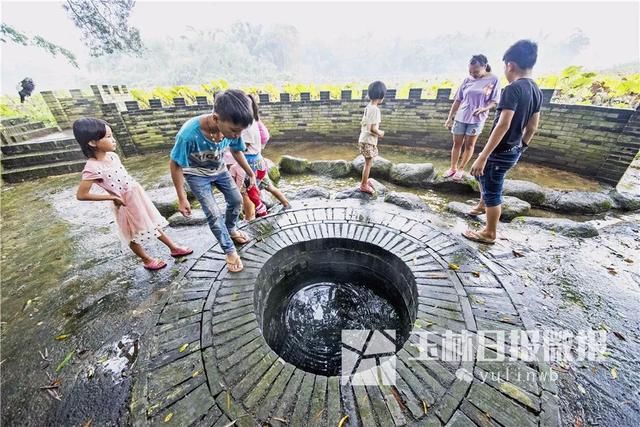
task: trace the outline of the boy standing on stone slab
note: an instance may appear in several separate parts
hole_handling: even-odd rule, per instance
[[[384,83],[380,81],[375,81],[368,86],[368,95],[370,102],[365,108],[361,123],[361,130],[358,143],[359,151],[363,156],[365,161],[363,168],[361,183],[359,190],[364,193],[373,194],[374,190],[368,181],[371,168],[374,158],[378,156],[378,151],[377,146],[378,138],[384,138],[384,131],[380,130],[379,127],[381,120],[381,114],[378,106],[381,104],[386,93],[386,87]]]
[[[543,94],[530,76],[537,59],[537,44],[527,40],[519,40],[504,53],[505,75],[510,84],[503,89],[492,130],[487,143],[472,166],[471,173],[480,182],[481,198],[480,203],[470,211],[469,215],[478,215],[486,213],[487,219],[485,227],[478,231],[469,229],[461,234],[468,239],[482,243],[495,244],[497,225],[501,214],[502,192],[506,173],[516,164],[522,153],[528,146],[538,127]]]
[[[180,212],[187,217],[191,215],[191,207],[184,188],[185,179],[205,213],[210,228],[225,254],[228,271],[236,273],[243,269],[243,265],[233,243],[244,244],[249,242],[249,236],[237,228],[238,217],[242,203],[240,191],[228,171],[223,158],[224,150],[229,146],[233,157],[246,173],[251,187],[256,184],[256,177],[246,160],[243,153],[246,148],[240,133],[254,122],[251,101],[243,91],[230,89],[216,95],[212,113],[195,117],[187,121],[177,134],[175,144],[171,152],[170,169],[173,182],[177,193]],[[223,194],[227,206],[224,214],[218,206],[212,192],[214,186]]]

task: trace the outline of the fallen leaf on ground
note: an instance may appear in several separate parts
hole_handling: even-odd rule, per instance
[[[610,372],[611,372],[611,375],[613,379],[617,379],[618,377],[618,372],[616,368],[612,368]]]
[[[70,351],[67,355],[63,360],[57,367],[55,371],[56,372],[60,371],[71,359],[75,353],[75,350]]]
[[[613,267],[607,267],[608,272],[613,275],[617,275],[618,274],[617,270]]]
[[[449,263],[448,266],[449,269],[456,271],[460,269],[460,268],[457,264],[451,263]]]
[[[625,258],[624,261],[631,264],[635,262],[633,260],[629,258]]]

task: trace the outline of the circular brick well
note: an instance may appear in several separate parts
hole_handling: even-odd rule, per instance
[[[399,350],[407,339],[417,315],[417,290],[414,277],[406,263],[391,253],[372,244],[348,239],[315,239],[294,244],[281,250],[268,259],[257,278],[254,298],[259,325],[268,344],[283,359],[308,372],[329,376],[341,374],[341,354],[342,330],[395,330],[395,350]]]
[[[425,426],[482,425],[523,426],[557,425],[558,411],[557,387],[548,380],[549,365],[514,360],[501,363],[472,360],[422,360],[425,343],[419,336],[428,332],[428,343],[441,351],[447,333],[468,333],[475,338],[479,330],[517,331],[526,329],[525,308],[511,289],[512,273],[448,231],[436,227],[424,215],[382,203],[347,200],[308,200],[293,203],[293,208],[253,221],[243,229],[254,238],[238,249],[245,267],[241,273],[228,273],[221,248],[216,244],[190,264],[188,271],[176,279],[162,301],[156,307],[151,329],[142,337],[140,358],[135,371],[131,413],[132,424],[137,425],[236,426],[335,426],[345,418],[344,426]],[[303,273],[309,273],[316,285],[353,279],[392,307],[399,322],[374,325],[396,343],[390,354],[375,360],[393,360],[393,384],[378,383],[363,385],[342,381],[335,369],[337,357],[318,358],[318,348],[306,355],[304,345],[286,354],[270,339],[269,323],[278,305],[309,283]],[[298,312],[307,323],[297,337],[303,344],[313,343],[318,334],[311,306],[300,305]],[[367,303],[335,314],[332,320],[351,315],[356,319],[366,318]],[[321,273],[329,268],[339,274],[324,278]],[[518,373],[506,379],[493,376],[507,372]],[[386,329],[396,329],[395,337],[387,335]],[[215,240],[208,233],[202,237]]]

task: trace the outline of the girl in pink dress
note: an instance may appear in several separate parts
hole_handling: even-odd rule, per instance
[[[111,201],[122,242],[130,247],[133,252],[142,260],[146,269],[157,270],[167,266],[164,261],[152,258],[146,253],[141,244],[156,237],[169,248],[173,257],[185,256],[192,253],[193,249],[177,246],[162,230],[168,223],[155,207],[140,185],[127,173],[115,152],[116,144],[111,128],[105,121],[94,118],[81,118],[73,123],[73,134],[88,160],[82,173],[82,179],[77,192],[77,199],[91,201]],[[108,193],[102,195],[89,193],[94,183]]]

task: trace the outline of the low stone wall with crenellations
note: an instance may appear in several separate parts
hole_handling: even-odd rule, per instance
[[[640,149],[640,112],[632,110],[550,103],[553,90],[545,90],[540,128],[523,160],[573,172],[615,186]],[[151,108],[141,109],[136,101],[131,100],[127,89],[105,95],[103,87],[92,86],[94,96],[84,96],[76,91],[71,98],[57,99],[50,95],[45,96],[56,119],[68,123],[83,115],[92,115],[104,118],[114,125],[114,130],[126,154],[142,153],[160,150],[170,150],[180,126],[190,117],[212,111],[211,100],[199,96],[195,104],[189,106],[182,97],[174,99],[174,105],[164,106],[157,100],[150,100]],[[366,101],[360,92],[353,100],[351,91],[343,91],[339,100],[329,99],[329,92],[320,92],[320,99],[312,100],[309,94],[301,94],[300,100],[290,101],[290,94],[281,94],[279,100],[269,99],[268,95],[260,95],[260,106],[262,118],[269,128],[274,143],[295,141],[346,144],[355,144],[359,131],[359,124]],[[443,126],[452,103],[450,89],[440,89],[435,99],[424,99],[420,89],[411,89],[408,99],[396,99],[394,90],[389,90],[382,107],[382,128],[386,133],[382,144],[423,147],[449,150],[451,146],[451,133]],[[492,113],[478,142],[479,148],[487,141],[493,119]]]

